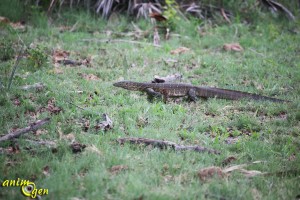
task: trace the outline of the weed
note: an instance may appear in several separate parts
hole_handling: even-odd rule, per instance
[[[34,48],[28,48],[26,52],[28,56],[27,57],[27,65],[29,69],[36,69],[40,68],[47,63],[47,58],[48,58],[45,52],[45,49],[42,49],[42,48],[38,46]]]
[[[250,117],[247,115],[241,115],[243,116],[238,116],[238,118],[231,123],[231,126],[235,127],[239,130],[254,131],[260,131],[261,129],[261,127],[255,118]]]
[[[0,60],[3,61],[7,61],[13,58],[15,51],[13,47],[13,41],[2,38],[0,40]]]

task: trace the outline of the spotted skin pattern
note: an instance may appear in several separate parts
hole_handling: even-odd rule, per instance
[[[233,100],[245,99],[262,100],[266,100],[274,102],[287,102],[284,100],[278,99],[265,96],[238,91],[218,88],[209,87],[205,86],[194,86],[190,84],[176,83],[142,83],[130,81],[123,81],[112,84],[115,86],[123,88],[129,90],[146,92],[150,96],[162,96],[165,102],[169,97],[179,97],[188,96],[191,100],[196,101],[197,97],[206,98],[217,98]]]

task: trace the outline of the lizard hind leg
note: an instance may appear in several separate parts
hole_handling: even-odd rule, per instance
[[[198,100],[195,89],[190,89],[188,92],[188,96],[190,100],[196,102]]]

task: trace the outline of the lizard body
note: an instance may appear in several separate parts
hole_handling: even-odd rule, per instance
[[[283,100],[269,97],[250,93],[233,90],[217,88],[204,86],[195,86],[190,84],[176,83],[143,83],[128,81],[123,81],[112,84],[115,86],[123,88],[129,90],[146,92],[150,97],[157,96],[159,97],[163,96],[165,102],[170,97],[179,97],[188,96],[191,100],[196,101],[197,97],[206,98],[217,98],[233,100],[245,99],[262,100],[267,100],[275,102],[286,102]]]

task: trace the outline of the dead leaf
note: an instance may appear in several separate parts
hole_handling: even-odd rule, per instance
[[[21,101],[17,98],[16,98],[12,100],[14,105],[16,106],[20,106],[21,105]]]
[[[280,119],[285,120],[286,120],[288,115],[287,114],[286,112],[282,112],[278,115]]]
[[[180,47],[176,49],[171,51],[170,53],[174,55],[179,54],[186,53],[184,52],[190,51],[190,49],[185,47]]]
[[[53,73],[58,74],[63,74],[64,72],[61,68],[57,67],[53,67],[55,68],[52,70]]]
[[[198,178],[199,176],[200,180],[205,181],[211,178],[215,175],[216,175],[220,178],[222,178],[226,175],[225,174],[220,167],[211,166],[213,167],[204,168],[199,170],[198,173]]]
[[[37,180],[37,175],[36,174],[32,174],[29,178],[29,180],[35,182],[36,178]]]
[[[55,105],[55,98],[50,98],[52,99],[48,100],[47,110],[52,114],[57,114],[62,111],[62,109],[56,106]]]
[[[102,155],[102,152],[94,145],[93,145],[86,147],[86,149],[84,150],[88,151],[93,152],[99,155]]]
[[[85,177],[89,170],[86,168],[84,168],[81,170],[80,171],[77,175],[79,175],[79,177],[82,177],[80,178]]]
[[[86,147],[86,145],[84,144],[78,143],[80,142],[73,142],[70,146],[72,150],[73,153],[79,153],[83,151]]]
[[[165,21],[168,19],[160,13],[156,12],[151,12],[149,15],[150,18],[153,18],[158,21]]]
[[[86,133],[90,127],[90,121],[88,120],[87,119],[84,123],[83,129]]]
[[[6,24],[10,23],[10,20],[8,18],[1,16],[0,17],[0,23],[2,23]]]
[[[66,134],[66,135],[62,132],[61,127],[61,123],[58,123],[57,126],[57,130],[59,138],[59,140],[63,140],[61,139],[68,141],[72,144],[75,143],[76,139],[74,134],[72,133]]]
[[[99,80],[99,79],[96,75],[92,74],[90,74],[78,73],[78,75],[87,80]]]
[[[255,86],[257,90],[262,90],[260,91],[264,90],[264,86],[260,83],[256,82],[254,82],[254,86]]]
[[[198,178],[199,176],[200,180],[205,181],[211,178],[215,175],[218,175],[219,178],[222,178],[229,175],[232,172],[237,170],[239,171],[247,177],[253,177],[259,175],[265,175],[269,173],[264,173],[259,171],[253,170],[246,170],[243,168],[251,164],[255,164],[263,162],[264,161],[254,161],[254,162],[247,164],[243,164],[231,166],[223,169],[219,167],[214,166],[201,169],[198,172]]]
[[[84,101],[86,102],[90,101],[94,99],[94,95],[96,95],[94,93],[90,93],[86,96],[88,96],[86,100]]]
[[[175,179],[174,178],[174,177],[170,175],[166,175],[164,176],[163,177],[163,178],[165,182],[169,182]]]
[[[104,121],[101,122],[95,125],[96,130],[100,129],[104,131],[106,131],[113,128],[113,124],[112,120],[108,117],[108,115],[104,113],[103,115]]]
[[[58,29],[60,33],[67,31],[68,31],[73,27],[67,26],[59,26]]]
[[[240,52],[244,50],[242,46],[238,43],[232,43],[228,44],[224,44],[223,46],[223,49],[227,51],[233,51]]]
[[[164,58],[164,62],[167,64],[173,64],[178,62],[178,60],[169,58],[165,59]]]
[[[37,136],[42,135],[48,134],[48,130],[44,129],[39,129],[35,131],[34,134],[35,135]]]
[[[296,154],[291,154],[293,155],[289,156],[288,160],[290,161],[294,161],[296,158]]]
[[[6,148],[0,148],[0,153],[12,154],[16,154],[20,153],[20,149],[18,144],[15,144]]]
[[[141,116],[139,116],[136,121],[138,127],[140,128],[145,127],[148,123],[148,118],[145,118]]]
[[[11,27],[15,29],[16,30],[23,32],[26,31],[26,27],[24,22],[17,22],[15,23],[10,23]]]
[[[0,16],[0,23],[3,24],[9,24],[13,29],[23,32],[26,30],[25,23],[24,21],[16,22],[17,23],[9,22],[11,21],[7,18],[2,16]]]
[[[63,50],[61,50],[57,49],[56,51],[55,49],[52,55],[53,64],[54,63],[59,63],[59,62],[64,60],[68,58],[70,54],[70,52]]]
[[[46,176],[50,176],[50,174],[49,169],[50,169],[48,165],[43,168],[43,172],[42,173]]]
[[[116,174],[120,173],[122,171],[127,170],[130,168],[126,165],[115,165],[117,166],[112,166],[109,170],[111,173],[115,175]]]
[[[222,161],[222,165],[225,166],[236,160],[237,160],[237,158],[233,156],[230,156],[228,157]]]
[[[225,139],[225,143],[228,144],[234,144],[238,141],[240,137],[229,137]]]
[[[70,141],[70,143],[76,142],[75,141],[75,135],[72,133],[68,133],[70,134],[64,135],[62,137],[63,139],[69,141]]]
[[[81,63],[81,65],[86,65],[84,66],[91,67],[92,65],[92,56],[87,56],[89,57],[84,58],[80,61]]]

